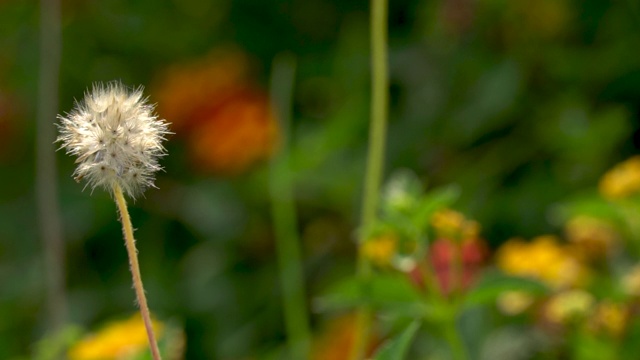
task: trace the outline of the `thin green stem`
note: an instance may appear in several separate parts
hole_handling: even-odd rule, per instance
[[[387,27],[387,0],[371,0],[371,16],[370,20],[371,32],[371,63],[372,69],[371,120],[369,136],[369,141],[363,199],[359,242],[363,243],[366,231],[375,221],[383,170],[388,106],[388,92]],[[373,312],[369,304],[364,303],[358,310],[358,315],[355,342],[351,355],[351,360],[359,360],[365,357],[371,331]],[[358,250],[358,257],[357,272],[363,283],[364,296],[366,297],[367,287],[372,272],[371,265],[362,252]]]
[[[447,320],[445,324],[443,324],[444,329],[443,329],[445,337],[450,346],[453,360],[464,360],[468,359],[465,346],[461,338],[457,329],[456,323],[457,311],[455,311]]]
[[[132,225],[128,211],[125,199],[120,186],[115,183],[113,191],[120,215],[125,243],[129,258],[131,272],[135,291],[141,315],[143,319],[153,360],[161,360],[160,352],[158,347],[153,328],[149,309],[147,303],[140,272]]]
[[[61,40],[60,5],[58,0],[40,0],[40,54],[37,117],[36,148],[36,193],[38,212],[39,228],[43,243],[48,312],[50,318],[49,323],[50,329],[58,330],[65,324],[67,313],[67,303],[65,290],[64,257],[64,246],[62,234],[61,218],[57,196],[57,180],[54,143],[55,137],[54,121],[56,117],[58,104],[58,92]]]
[[[284,315],[291,359],[305,359],[309,357],[310,333],[308,319],[308,313],[305,299],[304,280],[300,242],[296,225],[297,221],[289,162],[289,148],[288,144],[291,103],[295,73],[295,58],[289,54],[281,54],[274,59],[271,83],[271,91],[272,103],[277,113],[280,124],[282,136],[279,152],[273,157],[270,168],[270,185],[272,212],[275,231],[276,246],[280,271],[280,278],[283,291]]]

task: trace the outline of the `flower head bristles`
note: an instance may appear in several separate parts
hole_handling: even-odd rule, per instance
[[[129,92],[120,82],[112,82],[106,85],[95,84],[91,92],[86,92],[83,102],[76,102],[74,109],[65,116],[58,116],[60,133],[58,140],[69,154],[76,155],[78,166],[74,173],[76,181],[84,179],[94,188],[101,186],[112,194],[120,214],[133,283],[141,315],[145,325],[152,357],[155,360],[162,360],[152,325],[151,315],[147,303],[139,266],[133,228],[127,208],[124,192],[133,198],[147,187],[153,186],[154,173],[162,168],[158,165],[158,158],[166,154],[162,142],[168,131],[168,123],[154,115],[154,109],[142,95],[142,87]]]
[[[57,141],[62,143],[61,148],[65,148],[68,154],[76,156],[78,165],[74,173],[74,178],[78,181],[85,179],[92,188],[102,187],[111,192],[116,184],[133,199],[148,187],[154,186],[154,173],[161,169],[157,159],[166,154],[162,142],[168,132],[168,123],[154,115],[154,106],[147,103],[147,99],[143,98],[142,87],[130,91],[117,81],[106,84],[94,84],[92,91],[85,93],[84,100],[75,104],[75,108],[65,116],[59,116],[60,122],[59,126],[60,134]]]

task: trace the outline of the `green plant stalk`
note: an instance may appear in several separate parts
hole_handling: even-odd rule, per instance
[[[387,37],[388,27],[387,22],[388,0],[371,0],[371,16],[370,20],[371,34],[371,61],[372,71],[371,118],[365,180],[360,228],[359,243],[363,243],[366,230],[375,222],[383,171],[387,122],[388,104],[389,100],[388,95],[389,79],[388,81]],[[365,303],[359,307],[358,312],[355,340],[351,354],[351,360],[359,360],[365,357],[371,331],[373,311],[370,305]],[[357,263],[357,273],[363,284],[363,294],[366,299],[368,283],[372,272],[371,265],[359,249]]]
[[[36,194],[40,235],[42,239],[47,296],[46,302],[48,309],[49,320],[48,325],[50,329],[56,331],[62,329],[67,317],[67,302],[65,290],[64,255],[64,245],[62,231],[61,218],[57,196],[57,180],[55,150],[52,144],[55,139],[55,129],[53,124],[57,115],[61,38],[60,11],[60,5],[58,0],[40,0],[40,44],[36,144]]]
[[[292,181],[289,166],[289,148],[288,143],[290,111],[295,69],[295,58],[289,54],[281,54],[274,59],[271,83],[271,101],[277,112],[282,135],[280,151],[273,156],[270,168],[270,185],[271,201],[276,243],[276,247],[283,293],[283,303],[286,330],[288,338],[290,355],[290,359],[305,359],[309,357],[310,334],[305,296],[303,270],[300,243],[296,226],[297,219],[294,201]]]
[[[149,309],[147,303],[140,272],[135,241],[133,234],[133,229],[126,203],[121,187],[117,183],[113,187],[113,192],[120,215],[125,243],[129,258],[131,272],[135,291],[141,315],[143,319],[153,360],[161,360],[160,354],[153,328]]]
[[[468,359],[465,346],[461,338],[457,329],[456,322],[458,311],[458,306],[454,306],[452,312],[447,317],[445,321],[442,325],[443,332],[446,339],[449,344],[451,349],[452,357],[455,360],[464,360]]]

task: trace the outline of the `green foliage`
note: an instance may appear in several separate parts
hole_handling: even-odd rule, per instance
[[[598,179],[614,164],[638,152],[640,59],[632,53],[640,43],[639,6],[633,1],[561,0],[389,1],[390,117],[385,165],[387,182],[379,209],[381,221],[370,229],[357,229],[369,110],[369,33],[366,2],[352,0],[266,1],[252,0],[145,0],[62,1],[63,48],[58,99],[60,113],[68,112],[92,82],[119,79],[128,84],[146,86],[152,102],[162,107],[162,80],[229,47],[239,48],[255,66],[234,90],[267,98],[266,85],[273,57],[285,50],[298,57],[291,126],[291,164],[298,232],[304,256],[303,276],[313,310],[310,314],[315,338],[331,313],[347,311],[365,302],[374,306],[379,332],[401,341],[409,329],[418,340],[408,349],[407,358],[451,358],[451,342],[469,350],[468,359],[636,358],[640,336],[637,320],[628,325],[622,338],[578,332],[579,324],[549,326],[543,306],[564,290],[489,270],[492,258],[472,269],[483,274],[467,287],[446,293],[438,288],[456,266],[416,269],[412,265],[439,260],[464,249],[448,246],[434,259],[431,215],[450,206],[481,223],[489,254],[509,238],[564,233],[568,220],[585,214],[613,226],[615,249],[588,264],[593,281],[583,289],[594,297],[595,304],[612,299],[637,310],[638,299],[625,288],[640,257],[640,207],[637,197],[611,201],[597,194]],[[187,359],[278,358],[285,339],[265,163],[257,164],[236,174],[214,174],[204,171],[189,149],[199,135],[210,135],[207,125],[224,109],[208,98],[212,109],[198,108],[191,129],[179,128],[178,119],[166,119],[176,125],[157,185],[131,208],[150,307],[162,318],[183,318]],[[0,359],[24,358],[30,349],[44,360],[73,340],[72,331],[49,339],[44,308],[47,288],[36,215],[33,139],[39,77],[39,9],[34,1],[0,1],[0,188]],[[69,321],[90,328],[130,310],[134,301],[115,208],[106,194],[85,192],[72,180],[73,160],[57,153],[58,189],[64,233]],[[357,230],[373,236],[388,231],[399,233],[399,252],[389,268],[376,269],[370,284],[352,278]],[[522,290],[537,297],[533,307],[516,316],[502,314],[495,304],[506,290]],[[172,96],[195,93],[206,97],[204,79],[192,75]],[[244,129],[239,118],[230,118],[213,144],[227,143],[235,126]],[[229,161],[240,159],[254,140],[242,138]],[[420,330],[404,328],[410,318],[421,321]],[[188,108],[195,99],[185,96],[178,108]],[[444,329],[457,333],[461,339],[446,339]],[[221,78],[235,71],[231,65],[218,73]],[[226,100],[234,98],[233,90],[217,96]],[[225,109],[254,111],[236,104]]]
[[[406,358],[409,348],[414,337],[420,326],[419,321],[414,321],[400,334],[395,338],[387,341],[376,353],[374,357],[375,360],[402,360]]]
[[[355,277],[341,279],[338,283],[334,284],[314,301],[317,310],[329,312],[352,309],[363,303],[370,304],[376,308],[394,312],[395,311],[412,316],[419,316],[424,313],[425,309],[421,302],[423,297],[404,274],[377,274],[365,284]]]
[[[478,282],[464,297],[464,307],[485,306],[495,304],[498,297],[508,291],[517,291],[526,293],[536,297],[542,297],[550,294],[551,290],[545,285],[536,280],[519,277],[507,276],[498,272],[485,272],[482,277]]]

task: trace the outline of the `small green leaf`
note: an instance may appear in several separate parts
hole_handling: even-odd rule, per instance
[[[345,279],[335,284],[323,295],[316,299],[315,304],[318,311],[326,311],[357,307],[359,305],[367,303],[379,308],[411,310],[421,311],[422,296],[417,288],[407,279],[406,275],[400,274],[376,274],[367,284],[363,283],[360,279],[353,277]]]
[[[518,277],[513,277],[498,273],[489,273],[465,296],[464,307],[469,307],[488,304],[495,302],[500,295],[507,291],[520,291],[529,293],[533,295],[543,295],[549,293],[549,288],[545,285],[533,279]]]
[[[405,358],[412,341],[416,333],[420,326],[420,322],[416,320],[409,325],[399,336],[386,342],[374,356],[374,360],[401,360]]]
[[[454,185],[450,185],[432,190],[425,195],[418,205],[412,219],[413,224],[417,229],[424,230],[430,221],[433,214],[434,213],[439,210],[452,205],[457,200],[460,195],[460,190],[458,186]]]

